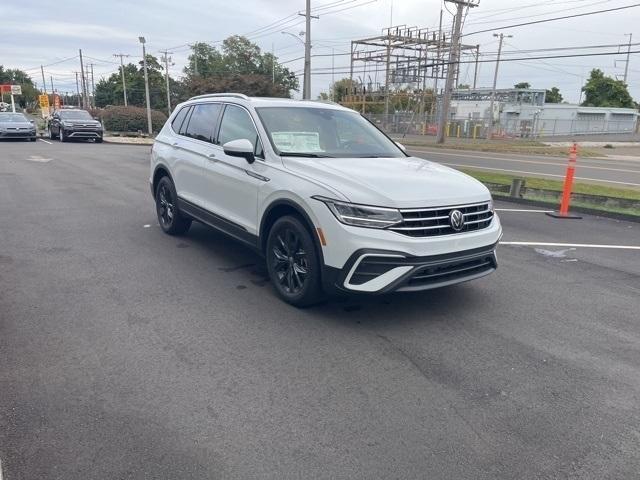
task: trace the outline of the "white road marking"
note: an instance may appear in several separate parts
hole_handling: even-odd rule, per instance
[[[525,209],[511,209],[507,208],[501,209],[503,208],[496,208],[493,210],[501,212],[517,212],[538,213],[551,213],[555,211],[553,210],[547,210]]]
[[[38,140],[50,145],[52,145],[52,142],[50,142],[41,138],[38,139]],[[0,479],[1,480],[1,477]]]
[[[523,171],[519,170],[495,168],[489,167],[484,167],[476,165],[459,164],[440,162],[438,162],[444,165],[455,167],[486,170],[490,171],[505,172],[533,175],[540,177],[549,177],[564,178],[565,175],[552,174],[539,172]],[[609,183],[634,186],[640,186],[639,183],[624,182],[601,179],[575,176],[573,179],[604,183]]]
[[[150,228],[151,226],[150,224],[147,224],[143,225],[143,228]]]
[[[583,244],[561,243],[539,242],[508,241],[501,241],[500,244],[503,245],[528,246],[542,246],[557,247],[580,248],[591,248],[614,249],[640,250],[640,246],[615,245],[597,244]]]
[[[32,155],[25,160],[29,161],[41,163],[47,163],[51,161],[52,159],[39,156],[40,155]]]

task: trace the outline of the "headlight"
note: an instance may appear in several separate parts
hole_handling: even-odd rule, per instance
[[[494,212],[494,208],[493,201],[491,198],[488,203],[488,207],[489,211]]]
[[[400,212],[396,209],[389,208],[368,206],[343,202],[319,196],[313,196],[314,199],[321,201],[327,205],[337,219],[342,223],[349,225],[363,227],[382,229],[393,225],[402,222],[403,218]]]

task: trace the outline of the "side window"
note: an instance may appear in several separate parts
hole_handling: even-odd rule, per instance
[[[187,111],[185,115],[185,118],[180,127],[180,129],[178,133],[181,135],[186,136],[187,127],[190,119],[191,114],[193,110],[193,107],[189,107],[185,109],[187,110]]]
[[[180,132],[180,129],[185,118],[186,117],[189,110],[189,107],[183,107],[177,114],[174,118],[172,122],[172,127],[175,132]]]
[[[221,104],[206,103],[194,105],[185,134],[188,137],[204,141],[213,143],[213,138],[216,122],[221,109]]]
[[[233,140],[246,139],[250,141],[254,147],[254,152],[258,157],[263,158],[263,150],[259,140],[257,132],[252,120],[247,111],[240,107],[233,105],[227,105],[224,112],[218,137],[218,143],[221,145]]]

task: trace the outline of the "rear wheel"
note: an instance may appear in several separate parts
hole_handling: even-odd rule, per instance
[[[180,212],[177,205],[177,194],[173,183],[169,177],[165,176],[159,182],[156,189],[156,209],[159,223],[164,232],[170,235],[180,235],[186,233],[191,225],[191,219],[184,217]]]
[[[267,241],[266,258],[269,275],[278,295],[286,302],[298,307],[308,306],[319,302],[323,297],[321,285],[320,270],[320,262],[311,235],[300,219],[294,216],[284,216],[276,221],[270,230]]]

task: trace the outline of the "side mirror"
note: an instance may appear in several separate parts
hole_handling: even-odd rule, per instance
[[[402,144],[398,142],[395,142],[398,147],[404,152],[406,153],[406,147]]]
[[[223,145],[223,149],[225,154],[230,156],[237,157],[245,158],[247,162],[251,164],[255,162],[254,148],[252,143],[247,139],[238,139],[227,142]]]
[[[34,120],[29,120],[30,124],[35,124]]]

